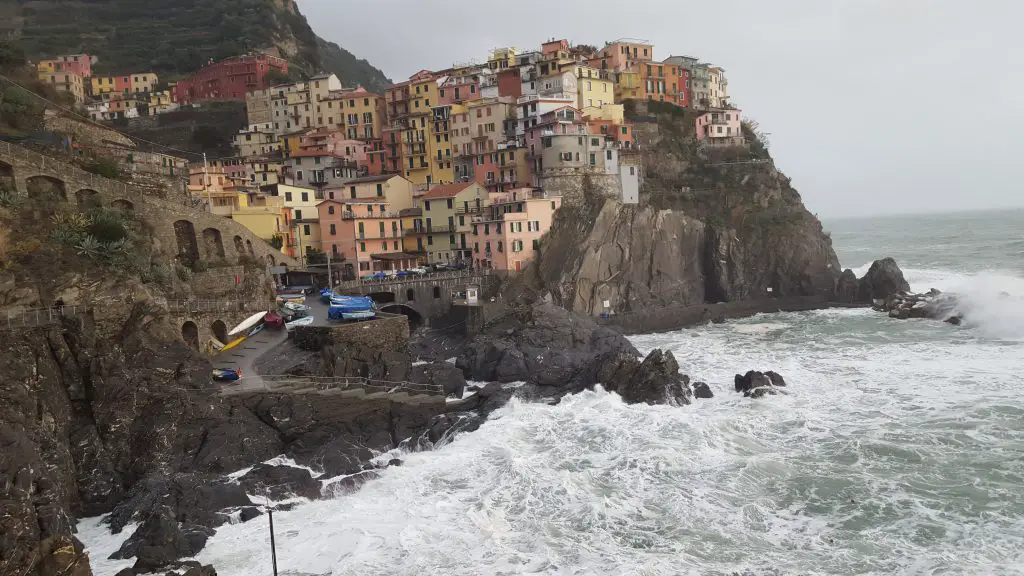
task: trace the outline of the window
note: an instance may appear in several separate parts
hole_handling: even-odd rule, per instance
[[[424,205],[425,210],[429,211],[430,209],[430,201],[426,201],[425,200]],[[429,218],[428,221],[429,223]],[[428,225],[429,227],[429,224]]]
[[[305,236],[309,236],[310,234],[310,225],[306,224],[303,227],[303,233]]]
[[[479,253],[479,244],[480,243],[476,242],[474,244],[474,253]]]
[[[599,147],[600,145],[600,140],[596,138],[592,138],[591,141],[591,146],[595,147]]]
[[[335,214],[335,207],[333,206],[328,206],[328,214]],[[332,226],[332,231],[333,229],[333,224]]]
[[[434,299],[439,299],[440,297],[441,292],[440,287],[434,285],[433,290],[433,295]]]
[[[382,242],[382,249],[383,251],[387,251],[388,247],[387,242]]]
[[[291,200],[292,202],[292,193],[290,192],[286,192],[285,195],[285,200],[290,202]]]
[[[376,194],[379,198],[383,196],[383,189],[382,184],[378,183],[376,186]]]
[[[296,174],[296,179],[300,181],[303,180],[303,175],[302,171],[297,171]]]
[[[452,209],[453,207],[453,199],[447,199],[446,203],[448,209]]]
[[[331,225],[330,223],[330,232],[328,232],[332,235],[336,235],[336,225],[332,223]]]
[[[302,192],[301,194],[301,198],[303,202],[308,202],[308,193],[306,192]]]
[[[534,221],[533,224],[534,231],[540,232],[540,225],[539,221]]]
[[[351,186],[350,189],[350,197],[351,199],[355,199],[357,197],[356,194],[356,188],[355,186]]]
[[[532,244],[533,251],[534,250],[538,250],[539,248],[539,239],[533,239]]]
[[[428,235],[427,240],[427,244],[429,245],[433,245],[433,239],[432,235]]]
[[[366,251],[366,247],[365,242],[361,242],[360,241],[359,246],[360,251],[365,253]]]
[[[608,149],[610,150],[606,150],[606,160],[612,160],[612,150]]]
[[[295,210],[295,220],[301,220],[302,218],[302,214],[301,210]]]
[[[499,240],[497,243],[497,251],[498,253],[502,253],[503,251],[503,242]]]

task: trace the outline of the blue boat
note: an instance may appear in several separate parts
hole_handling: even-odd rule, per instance
[[[243,372],[239,369],[223,368],[212,370],[212,379],[219,382],[234,382],[241,378]]]
[[[374,302],[370,297],[348,296],[332,296],[330,299],[330,306],[328,310],[328,318],[332,320],[346,320],[369,319],[376,317],[376,306]]]
[[[329,288],[325,288],[320,290],[320,299],[322,303],[326,304],[330,304],[331,299],[333,296],[333,291]]]

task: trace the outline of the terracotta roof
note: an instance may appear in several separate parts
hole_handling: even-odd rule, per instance
[[[347,186],[357,184],[379,182],[383,182],[399,176],[396,174],[383,174],[385,175],[368,176],[346,181],[342,183],[342,186]]]
[[[458,183],[439,185],[432,188],[424,194],[421,198],[425,200],[429,200],[439,198],[447,198],[455,196],[469,187],[474,184],[471,182],[469,183]]]

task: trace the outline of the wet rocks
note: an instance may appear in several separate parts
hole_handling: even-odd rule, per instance
[[[443,389],[445,395],[451,397],[462,397],[466,385],[466,381],[462,370],[448,362],[437,362],[412,366],[410,381],[420,383],[437,385]]]
[[[764,372],[756,371],[749,371],[743,375],[736,374],[734,378],[735,390],[742,393],[746,397],[757,399],[767,395],[773,395],[781,392],[780,388],[785,387],[786,383],[783,377],[778,373],[771,371]]]
[[[863,302],[870,302],[877,299],[883,299],[895,294],[909,292],[910,286],[899,267],[893,258],[887,257],[880,260],[874,261],[866,274],[860,279],[858,289],[859,300]]]
[[[945,294],[933,288],[928,293],[911,293],[903,291],[873,301],[873,310],[886,313],[889,317],[899,319],[923,318],[928,319],[938,319],[958,326],[962,320],[962,316],[956,309],[956,296]]]
[[[667,404],[677,406],[690,404],[693,394],[689,387],[689,376],[680,374],[678,364],[672,353],[655,349],[640,363],[635,356],[622,357],[617,364],[601,372],[601,381],[604,387],[619,394],[625,403],[632,404],[645,403],[651,405]]]
[[[256,495],[265,495],[272,500],[283,500],[293,497],[301,497],[311,499],[317,499],[321,496],[320,481],[314,478],[308,469],[291,466],[279,466],[260,464],[255,466],[247,473],[238,480],[248,493]]]
[[[713,398],[713,393],[709,386],[705,382],[699,381],[692,384],[692,388],[694,397],[701,399],[708,399]]]

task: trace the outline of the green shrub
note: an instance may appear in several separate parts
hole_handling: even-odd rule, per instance
[[[88,172],[108,178],[115,179],[120,177],[121,171],[117,163],[114,159],[105,157],[101,157],[93,159],[83,167]]]
[[[102,243],[112,243],[127,238],[128,234],[128,230],[125,224],[125,217],[121,212],[114,210],[101,208],[93,210],[89,214],[90,224],[88,228],[89,233]]]

